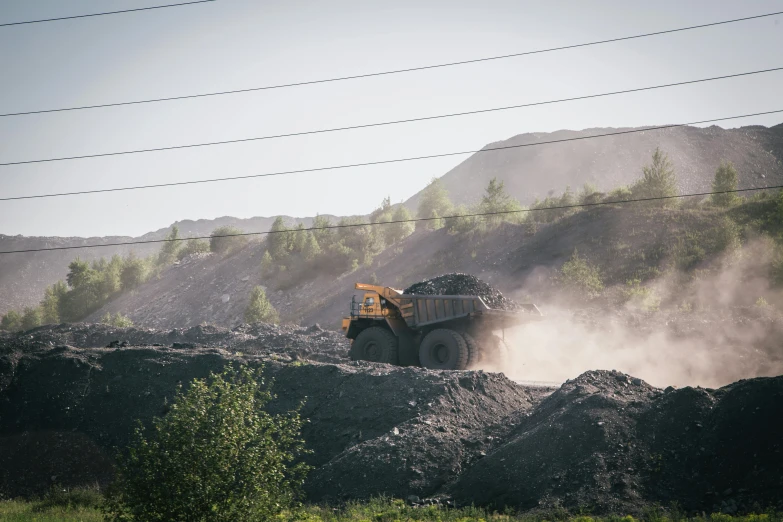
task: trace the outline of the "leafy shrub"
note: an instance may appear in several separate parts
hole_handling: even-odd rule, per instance
[[[264,409],[273,396],[260,370],[243,367],[237,370],[229,366],[220,374],[213,374],[207,379],[194,379],[186,393],[179,387],[168,415],[153,420],[151,429],[136,428],[126,455],[118,460],[118,481],[109,489],[105,509],[108,517],[116,521],[167,522],[173,520],[221,522],[268,520],[297,501],[308,466],[293,463],[305,450],[300,436],[302,421],[297,410],[281,415],[270,415]]]
[[[215,229],[210,235],[210,251],[217,254],[229,254],[237,251],[243,247],[247,242],[247,236],[241,235],[244,231],[232,226],[223,226]]]
[[[279,323],[279,315],[268,299],[264,290],[261,286],[255,286],[251,292],[250,298],[246,309],[244,315],[245,322],[249,323],[258,322],[271,323],[275,324]]]
[[[712,202],[717,206],[726,207],[732,206],[740,201],[740,197],[735,193],[729,191],[737,190],[738,182],[738,178],[737,173],[732,163],[723,161],[716,171],[712,185],[712,192],[727,192],[729,193],[713,194],[711,197]]]
[[[516,222],[520,221],[522,207],[518,201],[506,192],[503,181],[499,181],[494,176],[489,182],[478,208],[480,213],[485,214],[498,214],[494,215],[484,216],[484,222],[492,224],[497,224],[505,221]]]
[[[25,331],[41,326],[42,322],[41,316],[41,312],[40,308],[36,307],[34,308],[30,307],[26,307],[23,312],[21,324],[21,329]]]
[[[68,290],[67,286],[63,281],[59,281],[46,289],[44,297],[40,304],[42,319],[43,324],[55,324],[60,322],[60,302],[63,296]]]
[[[643,177],[631,186],[631,193],[635,199],[654,198],[670,198],[678,194],[676,179],[673,166],[666,153],[663,152],[657,147],[653,154],[651,164],[643,168]],[[665,199],[663,200],[647,203],[656,206],[669,206],[674,205],[676,200],[672,199]]]
[[[16,332],[22,329],[22,317],[17,311],[11,310],[5,314],[0,322],[0,327],[4,330],[12,332]]]
[[[125,262],[120,275],[120,279],[123,291],[128,291],[136,288],[146,281],[148,273],[148,268],[144,260],[136,257],[131,253]]]
[[[178,250],[177,255],[177,259],[181,261],[189,255],[194,254],[206,253],[210,252],[210,243],[205,240],[193,238],[187,241],[183,247]]]
[[[468,207],[461,205],[454,210],[454,215],[459,217],[454,217],[446,220],[446,227],[449,232],[458,234],[471,232],[479,228],[481,224],[481,218],[469,215],[473,213]]]
[[[557,276],[557,280],[561,286],[579,294],[584,298],[591,299],[600,295],[604,288],[603,282],[598,267],[591,264],[584,258],[579,256],[577,250],[575,249],[570,259],[563,264]]]
[[[420,221],[415,224],[417,228],[439,229],[444,226],[443,219],[436,219],[440,217],[451,215],[452,211],[453,205],[449,198],[448,193],[444,186],[440,178],[433,178],[429,184],[422,191],[417,212],[417,217],[422,219],[437,218],[427,221]]]
[[[125,316],[118,312],[114,316],[108,311],[99,321],[104,324],[108,324],[115,327],[120,327],[122,328],[135,326],[131,319]]]
[[[623,289],[622,293],[627,303],[634,307],[644,309],[650,311],[658,311],[661,300],[659,296],[651,289],[642,285],[640,279],[633,279],[626,282],[626,285]]]
[[[163,243],[159,252],[157,262],[158,266],[167,266],[173,264],[178,258],[178,252],[183,247],[182,243],[179,239],[179,228],[175,224],[166,238],[168,241]]]

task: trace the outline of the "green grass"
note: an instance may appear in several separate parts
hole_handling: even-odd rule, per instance
[[[646,510],[641,517],[612,515],[603,517],[579,515],[569,515],[563,511],[534,515],[509,512],[499,513],[473,507],[454,509],[437,506],[412,507],[401,500],[376,499],[366,502],[351,502],[340,508],[321,506],[307,506],[295,513],[284,513],[275,519],[281,522],[391,522],[401,521],[458,522],[605,522],[783,522],[783,514],[756,514],[740,516],[733,516],[719,513],[694,517],[685,517],[676,513],[668,514],[658,509]],[[53,505],[44,501],[0,501],[0,519],[4,522],[82,522],[103,521],[103,516],[97,506]]]

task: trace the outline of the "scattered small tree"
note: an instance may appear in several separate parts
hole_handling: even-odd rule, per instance
[[[128,291],[133,290],[145,282],[147,275],[147,266],[143,259],[138,258],[131,252],[126,259],[125,263],[120,276],[123,291]]]
[[[179,261],[192,254],[210,253],[210,243],[204,240],[193,238],[188,240],[185,244],[177,253],[177,257]]]
[[[576,293],[578,297],[590,299],[598,296],[602,292],[604,287],[599,269],[595,266],[591,264],[584,258],[579,256],[577,250],[575,249],[570,259],[562,265],[556,280],[564,287]]]
[[[108,311],[100,320],[101,323],[110,325],[116,327],[122,327],[120,328],[131,327],[135,325],[130,318],[121,314],[122,313],[118,312],[114,316]]]
[[[304,245],[302,251],[302,256],[306,261],[311,261],[318,257],[321,253],[321,249],[315,237],[312,232],[308,231],[304,231],[300,233],[305,236],[305,240]]]
[[[158,266],[167,266],[173,264],[178,257],[178,252],[182,247],[182,243],[179,239],[179,229],[177,225],[174,225],[166,238],[167,241],[162,244],[157,261]]]
[[[300,434],[303,422],[297,410],[272,416],[264,409],[273,397],[261,371],[243,367],[237,370],[229,366],[221,373],[193,381],[186,393],[179,387],[170,410],[164,418],[154,418],[150,429],[137,428],[129,445],[128,454],[118,461],[118,479],[109,491],[104,509],[108,518],[117,521],[167,522],[174,520],[197,522],[226,522],[270,519],[297,502],[308,466],[295,461],[306,451]]]
[[[19,313],[14,310],[11,310],[5,314],[0,322],[0,327],[4,330],[12,332],[16,332],[22,329],[22,317]]]
[[[663,152],[657,147],[653,154],[651,164],[643,168],[643,177],[638,181],[632,185],[631,190],[634,198],[670,198],[678,194],[676,178],[673,166],[666,153]],[[666,199],[655,203],[661,206],[674,205],[674,199]]]
[[[255,286],[251,292],[250,298],[244,316],[245,322],[249,323],[260,322],[275,324],[279,323],[279,314],[268,299],[264,290],[261,286]]]
[[[23,312],[21,324],[21,329],[25,331],[41,326],[42,322],[42,316],[40,308],[36,307],[26,307]]]
[[[512,197],[506,192],[503,181],[499,181],[495,176],[489,182],[481,201],[479,205],[479,213],[490,214],[498,214],[494,215],[485,216],[484,220],[489,223],[500,223],[504,221],[519,221],[520,217],[518,213],[514,215],[512,212],[522,211],[522,207],[516,199]]]
[[[729,207],[739,202],[740,198],[736,193],[730,191],[736,191],[738,186],[738,175],[732,163],[724,161],[723,160],[716,171],[712,186],[712,192],[722,192],[711,196],[712,202],[716,205],[722,207]]]
[[[217,254],[228,254],[240,250],[247,242],[247,236],[241,235],[244,231],[232,226],[223,226],[215,229],[210,235],[210,251]]]
[[[440,178],[433,178],[429,184],[422,190],[418,208],[417,217],[422,219],[437,218],[450,215],[453,205],[449,198],[448,193]],[[442,219],[432,219],[428,221],[420,221],[415,224],[420,228],[437,229],[442,228],[444,224]]]
[[[285,224],[282,217],[278,216],[275,220],[266,239],[267,243],[267,250],[270,254],[273,260],[278,261],[284,260],[290,254],[291,242],[289,229]]]
[[[400,203],[394,210],[389,221],[394,222],[382,227],[384,240],[387,246],[395,244],[401,241],[412,234],[415,229],[415,223],[410,221],[413,217],[410,211]]]
[[[60,322],[60,302],[62,298],[68,291],[67,285],[63,281],[59,281],[51,286],[46,288],[44,297],[40,304],[41,314],[41,319],[44,324],[55,324]]]
[[[261,272],[264,277],[270,277],[274,271],[274,262],[267,249],[262,257],[261,264]]]

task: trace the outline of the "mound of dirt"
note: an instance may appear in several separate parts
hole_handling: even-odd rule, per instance
[[[595,512],[639,512],[646,504],[678,502],[686,511],[739,512],[783,507],[779,494],[783,484],[783,377],[747,379],[717,390],[692,388],[662,390],[616,371],[589,371],[556,390],[521,386],[496,373],[431,371],[340,359],[342,364],[308,361],[297,354],[331,358],[345,348],[327,348],[338,338],[319,330],[253,325],[232,330],[205,328],[169,332],[82,325],[38,329],[23,336],[0,336],[0,496],[39,494],[55,484],[70,486],[108,481],[113,472],[111,456],[127,442],[137,419],[148,424],[153,416],[165,414],[178,384],[219,371],[229,362],[262,365],[273,380],[277,399],[269,407],[274,412],[291,410],[304,401],[304,437],[313,454],[307,457],[314,469],[305,485],[309,500],[330,502],[368,498],[383,494],[417,502],[425,498],[449,499],[458,504],[509,506],[530,510],[564,507],[573,510],[589,508]],[[117,339],[166,341],[164,346],[99,347]],[[55,344],[64,339],[86,343],[84,347]]]
[[[487,283],[470,274],[456,273],[450,273],[413,284],[404,290],[404,294],[435,295],[449,295],[480,296],[488,306],[493,309],[512,310],[517,309],[518,305],[509,298],[504,297],[502,293]]]
[[[750,379],[716,390],[693,388],[659,390],[620,372],[590,371],[565,384],[546,399],[509,435],[504,444],[463,475],[454,489],[455,497],[478,504],[536,509],[590,507],[597,512],[633,512],[649,501],[665,504],[675,501],[688,510],[736,513],[783,506],[777,493],[783,485],[779,471],[783,464],[783,377]]]

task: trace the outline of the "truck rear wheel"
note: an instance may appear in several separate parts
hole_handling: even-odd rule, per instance
[[[350,354],[350,358],[355,361],[360,360],[382,363],[393,364],[398,364],[398,342],[396,337],[389,331],[380,327],[371,327],[361,331],[351,345]]]
[[[426,368],[431,369],[463,370],[467,368],[469,356],[469,352],[467,344],[461,334],[453,330],[447,329],[436,329],[425,336],[420,346],[419,355],[421,365]]]
[[[479,362],[481,358],[481,351],[482,349],[478,342],[468,333],[462,333],[462,335],[465,340],[468,350],[468,357],[467,368],[474,368]]]

